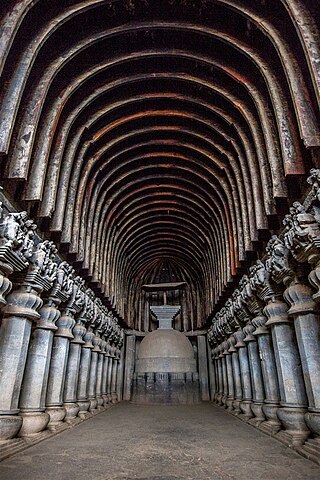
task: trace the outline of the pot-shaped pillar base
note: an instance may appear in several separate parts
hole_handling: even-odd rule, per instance
[[[13,438],[17,435],[22,425],[22,418],[18,415],[0,415],[0,442],[12,439]]]
[[[77,417],[80,410],[78,403],[76,403],[72,402],[68,403],[67,402],[63,405],[66,411],[66,414],[64,420],[66,422],[68,422],[72,420]]]
[[[254,401],[251,405],[251,409],[254,415],[254,417],[249,420],[249,423],[255,426],[257,426],[261,424],[265,419],[264,413],[263,410],[263,403],[255,402]]]
[[[306,408],[282,407],[278,410],[277,414],[285,430],[279,432],[275,437],[285,444],[291,447],[299,446],[303,444],[309,436],[310,432],[305,422]]]
[[[61,426],[65,417],[66,413],[66,409],[62,406],[54,406],[50,407],[47,407],[46,412],[47,413],[49,414],[50,418],[47,428],[50,429],[54,430]]]
[[[253,414],[251,409],[252,401],[249,400],[245,400],[240,402],[240,408],[242,413],[238,415],[240,416],[238,417],[245,421],[247,421],[253,417]]]
[[[45,430],[50,420],[50,415],[45,412],[22,412],[18,415],[22,417],[22,426],[19,432],[18,437],[27,437],[35,435]]]
[[[277,412],[279,408],[279,404],[270,404],[268,403],[263,405],[262,409],[264,414],[266,418],[266,421],[264,421],[259,425],[259,429],[270,435],[274,435],[281,430],[282,426],[277,415]]]

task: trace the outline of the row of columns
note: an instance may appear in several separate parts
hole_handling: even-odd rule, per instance
[[[79,417],[84,418],[103,409],[109,404],[117,401],[122,379],[123,361],[120,362],[124,335],[113,315],[84,283],[67,262],[59,262],[55,245],[47,240],[36,244],[35,233],[36,226],[28,217],[26,212],[10,213],[5,215],[0,204],[0,363],[0,441],[5,442],[16,437],[29,437],[48,429],[54,430]]]
[[[239,283],[239,287],[215,317],[208,333],[208,341],[212,349],[212,361],[213,399],[232,413],[277,437],[288,445],[296,447],[312,458],[319,459],[320,445],[320,319],[319,315],[320,287],[320,220],[317,214],[320,196],[320,171],[313,170],[309,181],[313,186],[303,205],[296,201],[284,221],[285,229],[281,235],[272,237],[267,246],[265,259],[253,265]]]

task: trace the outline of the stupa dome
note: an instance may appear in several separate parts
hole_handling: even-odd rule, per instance
[[[197,370],[192,345],[186,336],[182,333],[176,330],[170,329],[158,329],[147,334],[140,344],[136,366],[136,373],[152,372],[183,373],[197,372]]]

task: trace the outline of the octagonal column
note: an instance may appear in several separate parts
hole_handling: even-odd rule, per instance
[[[40,314],[37,312],[43,303],[40,297],[41,291],[50,289],[56,276],[56,269],[57,265],[53,261],[56,250],[52,242],[46,241],[38,244],[34,250],[30,259],[30,265],[28,269],[25,273],[16,274],[16,281],[18,288],[11,293],[7,298],[7,304],[4,310],[4,318],[3,325],[6,326],[7,321],[10,322],[9,328],[20,328],[24,333],[22,347],[19,352],[18,345],[12,345],[12,341],[17,332],[11,331],[11,348],[17,348],[18,352],[13,350],[14,357],[18,356],[20,363],[18,364],[13,387],[11,402],[17,407],[23,379],[23,375],[32,377],[35,369],[39,374],[38,381],[42,381],[43,377],[41,369],[46,364],[41,359],[40,364],[36,362],[37,356],[34,357],[34,361],[31,373],[27,360],[28,346],[31,330],[31,320],[36,322],[40,320]],[[24,382],[23,387],[23,410],[19,413],[22,420],[21,435],[31,435],[37,433],[46,427],[49,419],[47,415],[39,410],[38,400],[31,384]],[[39,336],[36,332],[35,342],[31,341],[31,355],[36,352],[39,345]],[[1,396],[5,398],[5,395],[8,385],[1,385]],[[2,349],[2,354],[5,354]]]
[[[96,390],[97,406],[98,410],[103,410],[104,408],[104,400],[102,394],[102,386],[103,368],[104,364],[105,354],[103,346],[103,341],[100,337],[99,341],[99,345],[100,351],[98,352],[97,369],[97,375]]]
[[[105,408],[107,407],[108,403],[107,391],[108,371],[109,356],[108,353],[108,344],[106,340],[103,341],[102,349],[104,357],[103,361],[102,380],[102,392],[103,404]]]
[[[27,217],[27,212],[11,213],[4,217],[1,202],[0,204],[0,307],[4,307],[0,328],[0,442],[11,439],[18,433],[22,424],[22,418],[18,415],[19,411],[18,404],[19,397],[27,354],[32,322],[39,318],[38,308],[43,304],[38,294],[40,290],[27,283],[18,285],[10,295],[5,299],[12,287],[12,282],[6,277],[14,272],[18,272],[28,268],[29,260],[33,253],[33,239],[36,226]]]
[[[226,357],[224,353],[225,351],[225,343],[227,342],[223,342],[220,347],[220,354],[219,356],[221,361],[222,375],[222,381],[223,385],[221,401],[223,407],[227,408],[227,407],[226,403],[228,395],[228,383],[227,372]]]
[[[73,338],[72,330],[75,324],[74,315],[81,310],[83,303],[83,292],[81,291],[84,281],[77,276],[72,283],[72,293],[67,305],[57,323],[58,330],[55,333],[53,344],[46,400],[46,411],[51,417],[47,428],[55,429],[61,426],[66,414],[66,410],[63,404],[63,397],[66,373],[70,342]]]
[[[84,337],[84,344],[81,345],[81,352],[78,383],[77,390],[77,401],[79,408],[78,416],[81,418],[85,418],[90,415],[88,411],[90,406],[90,401],[88,397],[89,393],[89,381],[91,361],[91,352],[94,347],[92,341],[94,337],[94,333],[90,330],[86,330]]]
[[[229,339],[229,343],[230,347],[228,351],[231,355],[232,363],[232,367],[234,382],[234,396],[235,398],[233,402],[233,410],[230,411],[235,415],[241,414],[240,404],[242,400],[242,391],[241,376],[239,360],[238,349],[234,347],[237,342],[233,334]]]
[[[278,378],[274,354],[270,331],[265,326],[267,319],[265,316],[261,315],[252,319],[252,323],[255,328],[253,334],[257,339],[259,349],[259,353],[261,361],[261,365],[265,394],[264,404],[262,408],[266,420],[259,425],[259,428],[269,434],[276,434],[281,428],[281,424],[277,415],[278,410],[280,406],[280,396]]]
[[[93,413],[97,413],[97,409],[98,403],[96,396],[97,377],[98,359],[98,352],[100,352],[100,346],[99,348],[100,340],[97,335],[94,335],[93,340],[93,345],[94,347],[91,352],[91,360],[89,378],[88,398],[90,402],[89,411]]]
[[[36,322],[36,327],[33,332],[30,342],[29,347],[25,371],[20,396],[19,404],[23,421],[23,425],[18,436],[29,436],[37,433],[41,431],[47,426],[50,417],[45,411],[45,403],[53,339],[54,333],[57,329],[55,324],[60,316],[59,305],[62,301],[66,301],[71,292],[69,281],[69,277],[72,273],[72,269],[66,262],[62,262],[57,268],[57,275],[50,293],[44,296],[45,300],[45,304],[39,311],[40,317]]]
[[[113,364],[114,360],[112,356],[112,348],[113,347],[109,346],[109,361],[108,366],[107,385],[107,393],[108,403],[112,403],[112,378]]]
[[[246,345],[243,340],[245,336],[241,328],[238,331],[234,333],[234,337],[236,338],[237,342],[234,347],[238,350],[241,379],[242,393],[242,399],[240,403],[240,408],[242,412],[244,412],[239,415],[246,421],[253,417],[253,414],[251,409],[252,401],[252,391],[250,369],[249,364],[248,353]]]
[[[111,393],[112,403],[117,403],[118,399],[117,394],[117,377],[118,369],[119,359],[116,355],[116,347],[113,347],[113,361],[112,374],[111,389]]]
[[[244,341],[247,345],[249,363],[251,380],[252,392],[252,400],[251,409],[255,417],[249,420],[249,422],[255,425],[258,425],[265,420],[263,409],[264,400],[265,396],[262,375],[261,363],[259,354],[258,345],[256,339],[253,335],[255,328],[250,322],[243,329],[245,336]]]
[[[268,320],[265,325],[271,329],[280,390],[281,406],[277,413],[280,420],[285,429],[285,432],[279,432],[278,436],[286,443],[294,445],[299,445],[303,443],[309,435],[309,430],[306,425],[304,417],[306,412],[307,400],[301,366],[301,362],[294,331],[293,321],[288,319],[288,308],[286,304],[280,300],[271,301],[265,308],[264,312]]]
[[[217,405],[222,405],[223,389],[224,388],[223,379],[222,363],[220,355],[221,347],[222,346],[217,346],[215,350],[216,352],[216,361],[218,376],[218,386],[219,384],[218,394],[216,400]]]
[[[286,289],[284,293],[284,297],[291,306],[287,313],[294,319],[294,325],[303,373],[308,401],[308,411],[305,416],[306,423],[313,433],[319,437],[320,433],[320,329],[319,310],[318,306],[312,297],[312,292],[310,287],[304,284],[295,282]],[[320,437],[318,441],[320,449]]]
[[[73,337],[70,342],[69,350],[66,369],[66,374],[63,398],[64,399],[63,406],[66,411],[65,419],[63,420],[69,422],[76,418],[80,410],[80,408],[77,402],[77,394],[81,356],[81,346],[85,344],[83,338],[86,332],[86,328],[81,323],[86,320],[81,315],[73,328],[72,333]]]
[[[230,345],[229,340],[225,342],[224,356],[225,355],[227,371],[228,393],[226,404],[228,411],[233,411],[233,403],[235,399],[234,382],[233,370],[232,359],[232,355],[230,351],[229,352]]]

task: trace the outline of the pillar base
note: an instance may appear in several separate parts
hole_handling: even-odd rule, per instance
[[[221,406],[224,406],[222,407],[227,408],[226,403],[227,398],[225,394],[224,393],[221,397]]]
[[[320,436],[320,411],[315,410],[313,411],[309,410],[305,415],[305,420],[306,424],[311,431],[317,436]]]
[[[20,416],[16,415],[0,415],[0,442],[12,439],[13,438],[17,435],[22,425],[22,419]]]
[[[116,403],[118,402],[118,398],[116,393],[114,393],[116,392],[112,393],[111,399],[111,403],[115,404]]]
[[[62,425],[66,414],[66,409],[62,406],[54,406],[50,407],[47,407],[46,411],[49,415],[50,416],[50,420],[47,427],[49,429],[53,429],[53,430]]]
[[[108,400],[108,396],[107,394],[103,394],[102,396],[103,400],[103,404],[106,409],[109,403]]]
[[[252,418],[247,422],[250,423],[252,425],[256,426],[260,425],[264,420],[265,422],[265,417],[263,411],[263,403],[255,402],[254,401],[251,405],[251,409],[254,415],[254,418]]]
[[[66,414],[64,420],[66,422],[68,422],[77,417],[80,410],[79,404],[71,402],[69,403],[65,402],[67,403],[62,404],[66,411]]]
[[[101,395],[97,397],[97,408],[100,412],[101,411],[105,409],[104,404],[104,400],[102,396]]]
[[[19,432],[18,437],[27,437],[35,435],[45,430],[50,420],[50,415],[45,412],[22,412],[18,415],[22,417],[22,426]]]
[[[266,421],[264,421],[259,425],[259,429],[260,429],[264,432],[270,435],[274,435],[281,430],[282,426],[277,415],[277,412],[279,408],[279,404],[264,404],[262,408],[264,414],[266,418]]]
[[[90,404],[89,409],[90,413],[91,412],[97,411],[97,407],[98,403],[96,398],[92,399],[89,399]]]
[[[306,425],[304,417],[305,417],[306,409],[304,408],[282,407],[278,409],[277,415],[285,429],[284,431],[280,431],[275,437],[283,443],[291,447],[302,445],[309,436],[310,432]]]
[[[233,410],[229,413],[231,413],[236,416],[240,415],[241,413],[240,405],[241,401],[240,399],[235,399],[233,402]]]
[[[92,415],[88,412],[90,405],[90,401],[88,400],[79,400],[77,403],[79,407],[79,409],[78,416],[81,418],[86,418]]]
[[[221,406],[222,404],[222,395],[220,392],[217,396],[216,401],[217,404]]]
[[[232,398],[227,398],[226,403],[227,410],[228,412],[232,412],[234,407],[233,408],[234,399]]]
[[[253,417],[253,414],[251,409],[252,401],[248,400],[245,400],[240,402],[240,408],[242,413],[239,414],[239,418],[240,418],[245,421],[247,421]]]

